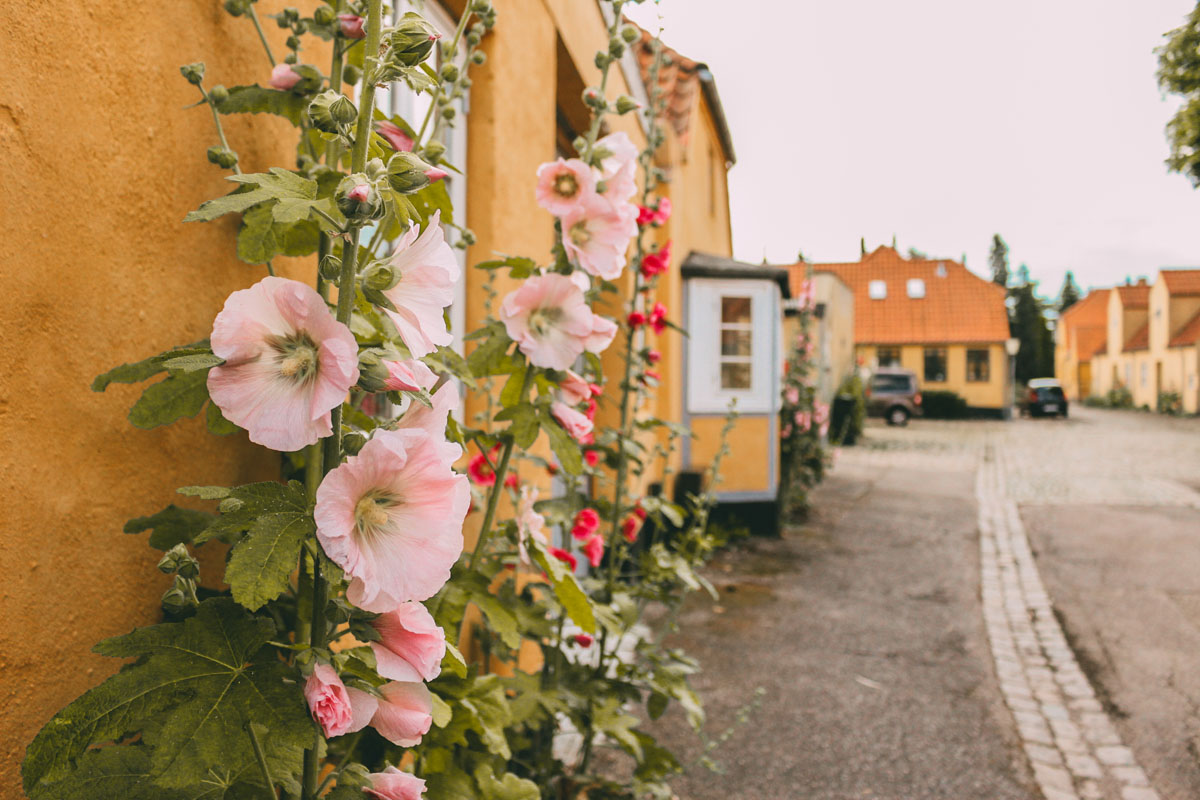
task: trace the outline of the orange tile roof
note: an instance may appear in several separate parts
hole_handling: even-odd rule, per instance
[[[1081,362],[1090,360],[1093,356],[1107,351],[1107,324],[1103,324],[1096,326],[1078,326],[1074,328],[1075,351],[1077,360]]]
[[[1200,295],[1200,269],[1164,269],[1160,271],[1161,278],[1166,284],[1169,294],[1176,296],[1195,296]]]
[[[1128,352],[1148,349],[1149,343],[1149,323],[1147,322],[1141,326],[1128,338],[1123,347],[1123,352]]]
[[[1001,342],[1010,337],[1004,289],[968,271],[962,264],[946,259],[904,259],[894,248],[882,246],[857,262],[813,264],[814,270],[833,272],[853,290],[855,301],[855,341],[859,344],[936,344]],[[868,286],[872,280],[884,280],[888,286],[885,299],[870,299]],[[924,298],[909,298],[906,284],[911,278],[924,280],[925,294]],[[807,264],[788,265],[792,287],[797,287],[804,278]]]
[[[1110,289],[1105,288],[1091,291],[1084,297],[1066,310],[1060,318],[1058,325],[1066,334],[1068,345],[1073,348],[1076,359],[1080,361],[1087,361],[1094,355],[1107,349],[1107,312]]]
[[[1188,346],[1197,343],[1200,339],[1200,312],[1197,312],[1184,326],[1176,335],[1172,337],[1168,343],[1168,347]]]
[[[1150,288],[1143,277],[1136,285],[1123,285],[1115,287],[1124,309],[1141,309],[1148,308],[1148,303]]]

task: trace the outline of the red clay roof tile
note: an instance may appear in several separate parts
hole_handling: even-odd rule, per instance
[[[1195,296],[1200,295],[1200,269],[1162,269],[1160,273],[1161,278],[1166,284],[1169,294],[1176,296]]]
[[[1148,302],[1150,290],[1144,279],[1140,279],[1137,285],[1123,285],[1115,287],[1124,309],[1141,309],[1148,308]]]
[[[1175,347],[1192,345],[1200,341],[1200,312],[1197,312],[1184,326],[1178,333],[1169,340],[1168,347]]]
[[[1127,352],[1143,350],[1147,350],[1149,346],[1149,323],[1147,322],[1141,326],[1128,338],[1123,347],[1123,352]]]

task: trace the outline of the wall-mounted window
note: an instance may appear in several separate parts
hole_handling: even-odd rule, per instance
[[[780,352],[781,324],[779,286],[766,280],[692,278],[685,282],[688,313],[686,322],[689,332],[687,366],[687,408],[692,413],[723,413],[735,398],[739,411],[767,414],[778,406],[778,367],[783,357]]]
[[[924,381],[934,383],[941,383],[947,380],[947,352],[945,348],[924,348]]]
[[[877,365],[880,367],[897,367],[901,365],[901,351],[899,347],[877,347]]]
[[[885,280],[870,280],[868,287],[868,292],[869,298],[877,300],[886,299],[887,295],[887,285]]]
[[[908,279],[906,283],[907,294],[909,298],[917,299],[924,298],[926,292],[924,279]]]
[[[971,382],[988,382],[990,378],[990,350],[985,348],[973,349],[966,350],[966,381]]]

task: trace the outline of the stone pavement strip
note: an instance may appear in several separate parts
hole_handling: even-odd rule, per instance
[[[1068,644],[1044,588],[1015,502],[1008,496],[1003,447],[994,441],[984,446],[976,480],[979,521],[983,614],[1003,698],[1011,711],[1033,771],[1046,800],[1160,800],[1129,748],[1125,746]]]

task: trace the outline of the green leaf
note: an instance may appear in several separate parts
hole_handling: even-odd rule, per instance
[[[516,406],[525,402],[528,391],[525,382],[525,378],[530,366],[524,361],[513,371],[505,383],[500,395],[501,406],[507,407]]]
[[[217,405],[210,401],[206,410],[206,422],[208,430],[215,435],[229,435],[237,432],[240,428],[236,425],[225,418]]]
[[[280,91],[261,87],[256,85],[230,87],[228,96],[217,105],[217,109],[223,114],[246,113],[269,113],[287,118],[293,125],[300,126],[307,104],[307,98],[289,91]]]
[[[647,702],[647,712],[651,720],[656,720],[661,717],[668,707],[669,701],[669,696],[656,691],[651,693]]]
[[[574,576],[561,561],[548,555],[537,541],[531,541],[531,547],[534,559],[550,579],[555,595],[571,619],[587,633],[594,634],[596,630],[596,621],[590,600]]]
[[[565,471],[573,475],[580,475],[583,470],[582,448],[550,414],[543,414],[540,418],[542,427],[547,433],[552,450]]]
[[[72,781],[92,774],[87,768],[92,757],[80,758],[90,746],[113,741],[140,732],[142,745],[149,751],[148,776],[155,786],[168,789],[194,787],[219,774],[238,774],[255,763],[244,727],[252,722],[265,726],[271,734],[263,740],[279,779],[299,773],[302,748],[312,744],[315,728],[307,712],[298,672],[278,659],[273,648],[263,648],[276,632],[271,619],[251,616],[228,598],[214,598],[201,603],[195,616],[183,622],[151,626],[99,643],[94,650],[105,656],[138,659],[63,709],[42,729],[29,746],[23,766],[24,790],[31,795],[40,784],[70,775]]]
[[[183,508],[171,504],[161,511],[153,515],[129,520],[124,526],[123,531],[128,534],[138,534],[150,529],[149,546],[164,552],[181,543],[191,543],[194,537],[209,526],[214,519],[214,515],[206,512]]]
[[[77,774],[53,783],[36,786],[30,793],[32,800],[106,800],[111,797],[126,800],[191,800],[189,793],[166,791],[154,786],[149,779],[151,749],[140,746],[112,746],[86,752],[79,760]]]
[[[431,183],[417,192],[407,197],[421,218],[422,226],[426,225],[435,213],[440,213],[440,220],[444,225],[453,221],[453,208],[444,179]]]
[[[258,496],[260,502],[248,511],[244,505],[240,513],[254,514],[254,520],[247,533],[233,548],[225,573],[225,581],[230,585],[234,599],[240,604],[253,611],[282,594],[289,586],[290,575],[296,568],[301,548],[305,540],[315,533],[315,523],[308,511],[308,497],[298,483],[291,486],[269,483],[260,485],[274,493],[273,497]]]
[[[224,363],[224,359],[218,357],[211,353],[198,353],[167,358],[162,363],[163,367],[172,372],[190,372],[200,370],[206,370]]]
[[[440,728],[444,727],[451,721],[453,714],[451,706],[444,701],[437,694],[432,694],[432,712],[433,724]]]
[[[481,609],[493,631],[498,634],[505,645],[511,648],[519,647],[521,640],[521,636],[516,615],[496,597],[488,592],[474,594],[470,599]]]
[[[200,412],[209,396],[206,383],[207,373],[200,371],[170,374],[163,380],[148,387],[128,413],[128,418],[134,426],[144,429],[151,429],[158,426],[171,423],[181,418],[194,416]]]
[[[495,417],[499,421],[510,420],[510,425],[507,430],[513,437],[515,445],[522,450],[528,449],[536,441],[539,431],[539,419],[535,408],[527,403],[511,406],[504,409]]]
[[[497,374],[500,363],[512,341],[500,325],[491,326],[488,338],[480,343],[467,357],[467,365],[473,375],[482,376]]]
[[[127,363],[114,368],[96,377],[91,384],[92,391],[103,392],[110,383],[134,383],[141,382],[167,369],[163,362],[187,355],[212,354],[208,340],[201,341],[173,349],[136,362]]]
[[[442,669],[459,677],[466,677],[467,673],[467,665],[463,656],[456,646],[452,643],[446,640],[446,652],[442,660]]]
[[[481,764],[474,773],[480,792],[479,797],[483,800],[540,800],[541,794],[537,784],[527,779],[521,778],[511,773],[506,773],[502,780],[497,780],[490,767]]]
[[[278,255],[301,256],[315,252],[319,244],[320,229],[316,222],[307,220],[307,216],[312,207],[324,201],[286,199],[273,203],[263,203],[245,212],[238,235],[238,257],[248,263],[265,263]],[[280,209],[284,209],[284,220],[280,220]],[[300,209],[304,213],[295,217]]]
[[[217,486],[200,486],[188,486],[177,489],[177,493],[187,496],[193,496],[208,500],[219,499],[223,499],[229,496],[231,492],[230,488]]]
[[[465,359],[455,351],[445,346],[440,346],[435,353],[425,356],[422,360],[437,372],[454,376],[462,380],[469,380],[473,377],[470,372]]]
[[[317,183],[284,169],[272,167],[268,173],[233,175],[228,180],[244,185],[231,194],[205,202],[199,208],[185,216],[184,222],[210,221],[228,213],[244,212],[251,207],[265,201],[292,198],[314,200],[317,196]],[[246,191],[245,186],[253,187]]]

